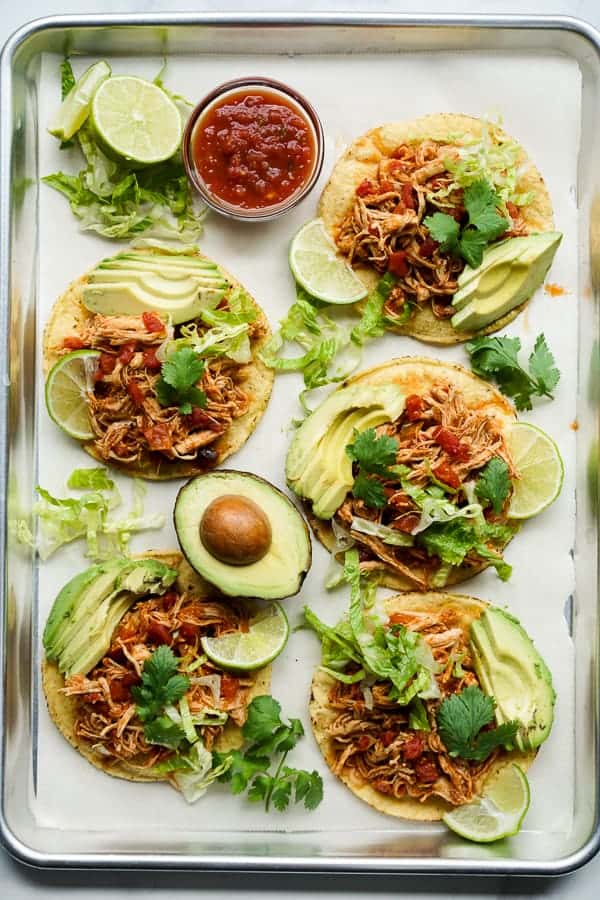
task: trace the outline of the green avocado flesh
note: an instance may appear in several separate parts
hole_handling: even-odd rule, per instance
[[[275,487],[257,476],[229,470],[222,470],[195,477],[180,490],[175,504],[174,517],[175,528],[181,548],[191,566],[203,577],[226,595],[267,599],[280,599],[297,593],[311,564],[311,543],[306,523],[289,499]],[[272,533],[272,541],[265,555],[257,561],[246,565],[234,565],[217,560],[205,547],[200,536],[200,524],[206,508],[215,500],[225,495],[236,495],[254,501],[268,518]]]
[[[330,519],[343,502],[353,483],[352,462],[346,451],[346,446],[352,442],[355,431],[361,432],[396,419],[403,412],[405,399],[402,390],[394,384],[372,386],[357,384],[336,390],[306,419],[297,431],[288,451],[286,462],[286,476],[289,486],[298,496],[312,501],[314,514],[321,519]]]
[[[487,249],[484,253],[481,265],[476,270],[467,266],[458,279],[458,289],[453,298],[452,305],[456,311],[451,320],[452,326],[457,330],[470,330],[482,328],[506,314],[529,298],[542,283],[562,238],[562,234],[558,232],[549,232],[509,239]]]
[[[157,252],[152,254],[122,254],[111,259],[105,259],[90,273],[88,281],[83,290],[83,304],[92,312],[104,315],[139,315],[145,312],[154,312],[168,316],[172,324],[176,325],[197,318],[203,309],[217,305],[228,287],[228,283],[216,265],[210,261],[184,255],[175,256],[170,254]]]
[[[517,720],[522,724],[514,741],[519,750],[528,751],[537,748],[548,736],[552,727],[555,696],[550,671],[529,637],[517,619],[499,608],[490,607],[472,624],[470,641],[475,670],[483,691],[496,699],[496,720],[498,725],[511,720]]]
[[[123,616],[134,602],[145,595],[161,595],[175,580],[178,572],[155,559],[126,560],[118,559],[93,566],[76,576],[64,586],[55,600],[43,633],[43,643],[48,659],[56,661],[61,672],[67,677],[75,673],[87,674],[102,658],[110,646],[113,632]]]

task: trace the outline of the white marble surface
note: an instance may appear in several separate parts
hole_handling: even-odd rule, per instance
[[[481,898],[504,896],[574,898],[590,900],[600,895],[600,857],[575,874],[561,879],[461,878],[435,878],[391,876],[296,876],[216,874],[212,875],[120,872],[85,873],[32,870],[17,864],[0,850],[0,899],[13,900],[46,898],[67,894],[75,900],[121,900],[127,896],[168,900],[200,894],[208,898],[255,898],[284,893],[290,898],[300,898],[317,891],[329,898],[355,897],[390,898],[399,894],[411,897],[444,898],[451,896]],[[0,0],[0,44],[21,25],[35,18],[54,14],[141,12],[259,10],[272,11],[344,10],[464,13],[472,12],[569,14],[583,18],[600,28],[600,0],[565,0],[558,2],[540,0],[504,1],[435,0],[431,3],[376,0],[297,0],[275,0],[202,2],[190,0],[85,0]]]

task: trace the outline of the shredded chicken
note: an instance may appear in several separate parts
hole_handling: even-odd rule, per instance
[[[88,393],[90,420],[94,435],[94,447],[103,460],[126,464],[148,462],[160,467],[162,460],[196,460],[208,468],[219,462],[218,450],[211,446],[226,432],[233,422],[246,414],[250,408],[251,398],[245,386],[249,368],[224,356],[209,357],[205,361],[204,371],[196,387],[206,394],[206,406],[195,406],[189,414],[182,414],[177,406],[164,406],[158,401],[157,388],[162,366],[155,353],[167,337],[166,325],[152,313],[149,320],[142,316],[93,316],[77,335],[66,339],[63,349],[67,351],[76,346],[101,350],[93,390]],[[263,332],[262,322],[257,321],[249,325],[248,335],[251,341],[257,339]]]
[[[502,424],[485,412],[466,404],[463,396],[451,383],[439,382],[421,397],[409,396],[404,413],[395,421],[375,429],[379,436],[385,434],[397,440],[396,464],[408,467],[410,472],[406,479],[417,488],[430,484],[432,476],[455,491],[453,502],[460,506],[468,503],[461,486],[477,478],[482,468],[495,456],[505,461],[511,478],[518,477],[503,431]],[[410,536],[421,520],[421,510],[393,476],[378,479],[385,485],[386,504],[383,509],[370,508],[350,493],[335,514],[337,522],[349,532],[360,548],[361,569],[365,572],[388,567],[407,579],[419,590],[429,589],[441,564],[439,558],[428,554],[418,543],[406,547],[388,544],[377,537],[352,529],[352,522],[355,517],[385,525]],[[463,564],[468,567],[481,565],[482,559],[474,552],[468,552]],[[505,521],[510,498],[509,492],[501,515],[495,517],[495,521]]]
[[[471,685],[478,685],[464,631],[454,619],[452,611],[446,610],[437,618],[431,614],[411,613],[393,615],[390,624],[402,624],[410,630],[418,631],[429,645],[441,671],[436,677],[441,693],[441,699],[424,701],[430,731],[416,730],[410,727],[408,709],[389,699],[390,683],[379,681],[372,686],[373,709],[367,708],[360,684],[345,684],[336,680],[331,687],[328,706],[336,714],[326,729],[335,758],[333,773],[352,775],[381,793],[399,798],[410,797],[423,802],[432,796],[440,798],[454,806],[470,802],[475,797],[482,778],[498,757],[499,751],[495,751],[482,763],[450,757],[437,731],[436,711],[444,698]],[[462,675],[455,670],[456,660],[460,660]]]
[[[185,672],[186,665],[203,656],[199,641],[203,635],[218,635],[231,631],[248,629],[247,612],[243,607],[210,600],[201,600],[189,593],[170,591],[161,597],[140,601],[124,616],[114,634],[107,654],[90,674],[75,674],[65,680],[64,694],[78,698],[75,726],[75,735],[93,746],[94,751],[110,762],[125,761],[129,767],[147,769],[168,758],[173,751],[165,747],[149,744],[144,737],[144,727],[137,715],[131,688],[140,683],[144,663],[159,645],[167,644],[183,662],[180,668]],[[191,686],[185,695],[192,715],[208,708],[225,712],[232,721],[239,725],[245,722],[251,680],[246,676],[224,674],[208,660],[188,674]],[[200,727],[204,744],[211,749],[224,726],[211,725]],[[216,698],[210,683],[198,683],[203,676],[219,675],[219,690]]]
[[[430,140],[424,140],[418,143],[404,144],[380,162],[376,178],[358,184],[351,209],[343,220],[336,236],[337,246],[351,263],[368,264],[381,274],[390,269],[397,277],[398,282],[387,299],[385,310],[390,319],[403,315],[407,302],[413,306],[430,302],[434,315],[443,319],[454,314],[450,301],[457,289],[457,280],[464,267],[464,261],[440,250],[438,243],[432,240],[422,220],[436,212],[446,213],[461,222],[465,215],[462,189],[456,189],[453,177],[446,167],[446,160],[456,154],[455,148]],[[517,206],[509,203],[510,229],[503,237],[527,234],[527,229]]]

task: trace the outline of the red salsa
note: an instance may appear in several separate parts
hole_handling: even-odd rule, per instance
[[[196,170],[211,193],[234,206],[246,209],[258,209],[276,205],[292,196],[310,177],[314,167],[316,152],[314,135],[308,121],[289,100],[279,94],[260,87],[228,94],[221,102],[213,105],[199,121],[194,131],[191,149]]]

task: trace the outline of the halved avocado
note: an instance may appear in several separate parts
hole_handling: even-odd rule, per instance
[[[306,523],[292,502],[278,489],[267,481],[253,474],[231,470],[220,470],[192,478],[178,493],[174,510],[174,524],[181,548],[189,563],[200,575],[226,595],[270,599],[279,599],[297,594],[312,562],[311,541]],[[239,545],[252,545],[254,536],[245,532],[256,522],[263,546],[257,549],[255,561],[245,562],[242,554],[238,563],[222,561],[229,557],[218,530],[219,508],[224,498],[230,516],[224,527],[231,552],[229,558],[234,558]],[[236,504],[240,511],[238,531],[231,530],[236,521]],[[268,539],[264,539],[264,518],[268,521]],[[220,559],[214,554],[218,546]],[[210,530],[206,527],[210,517]]]

